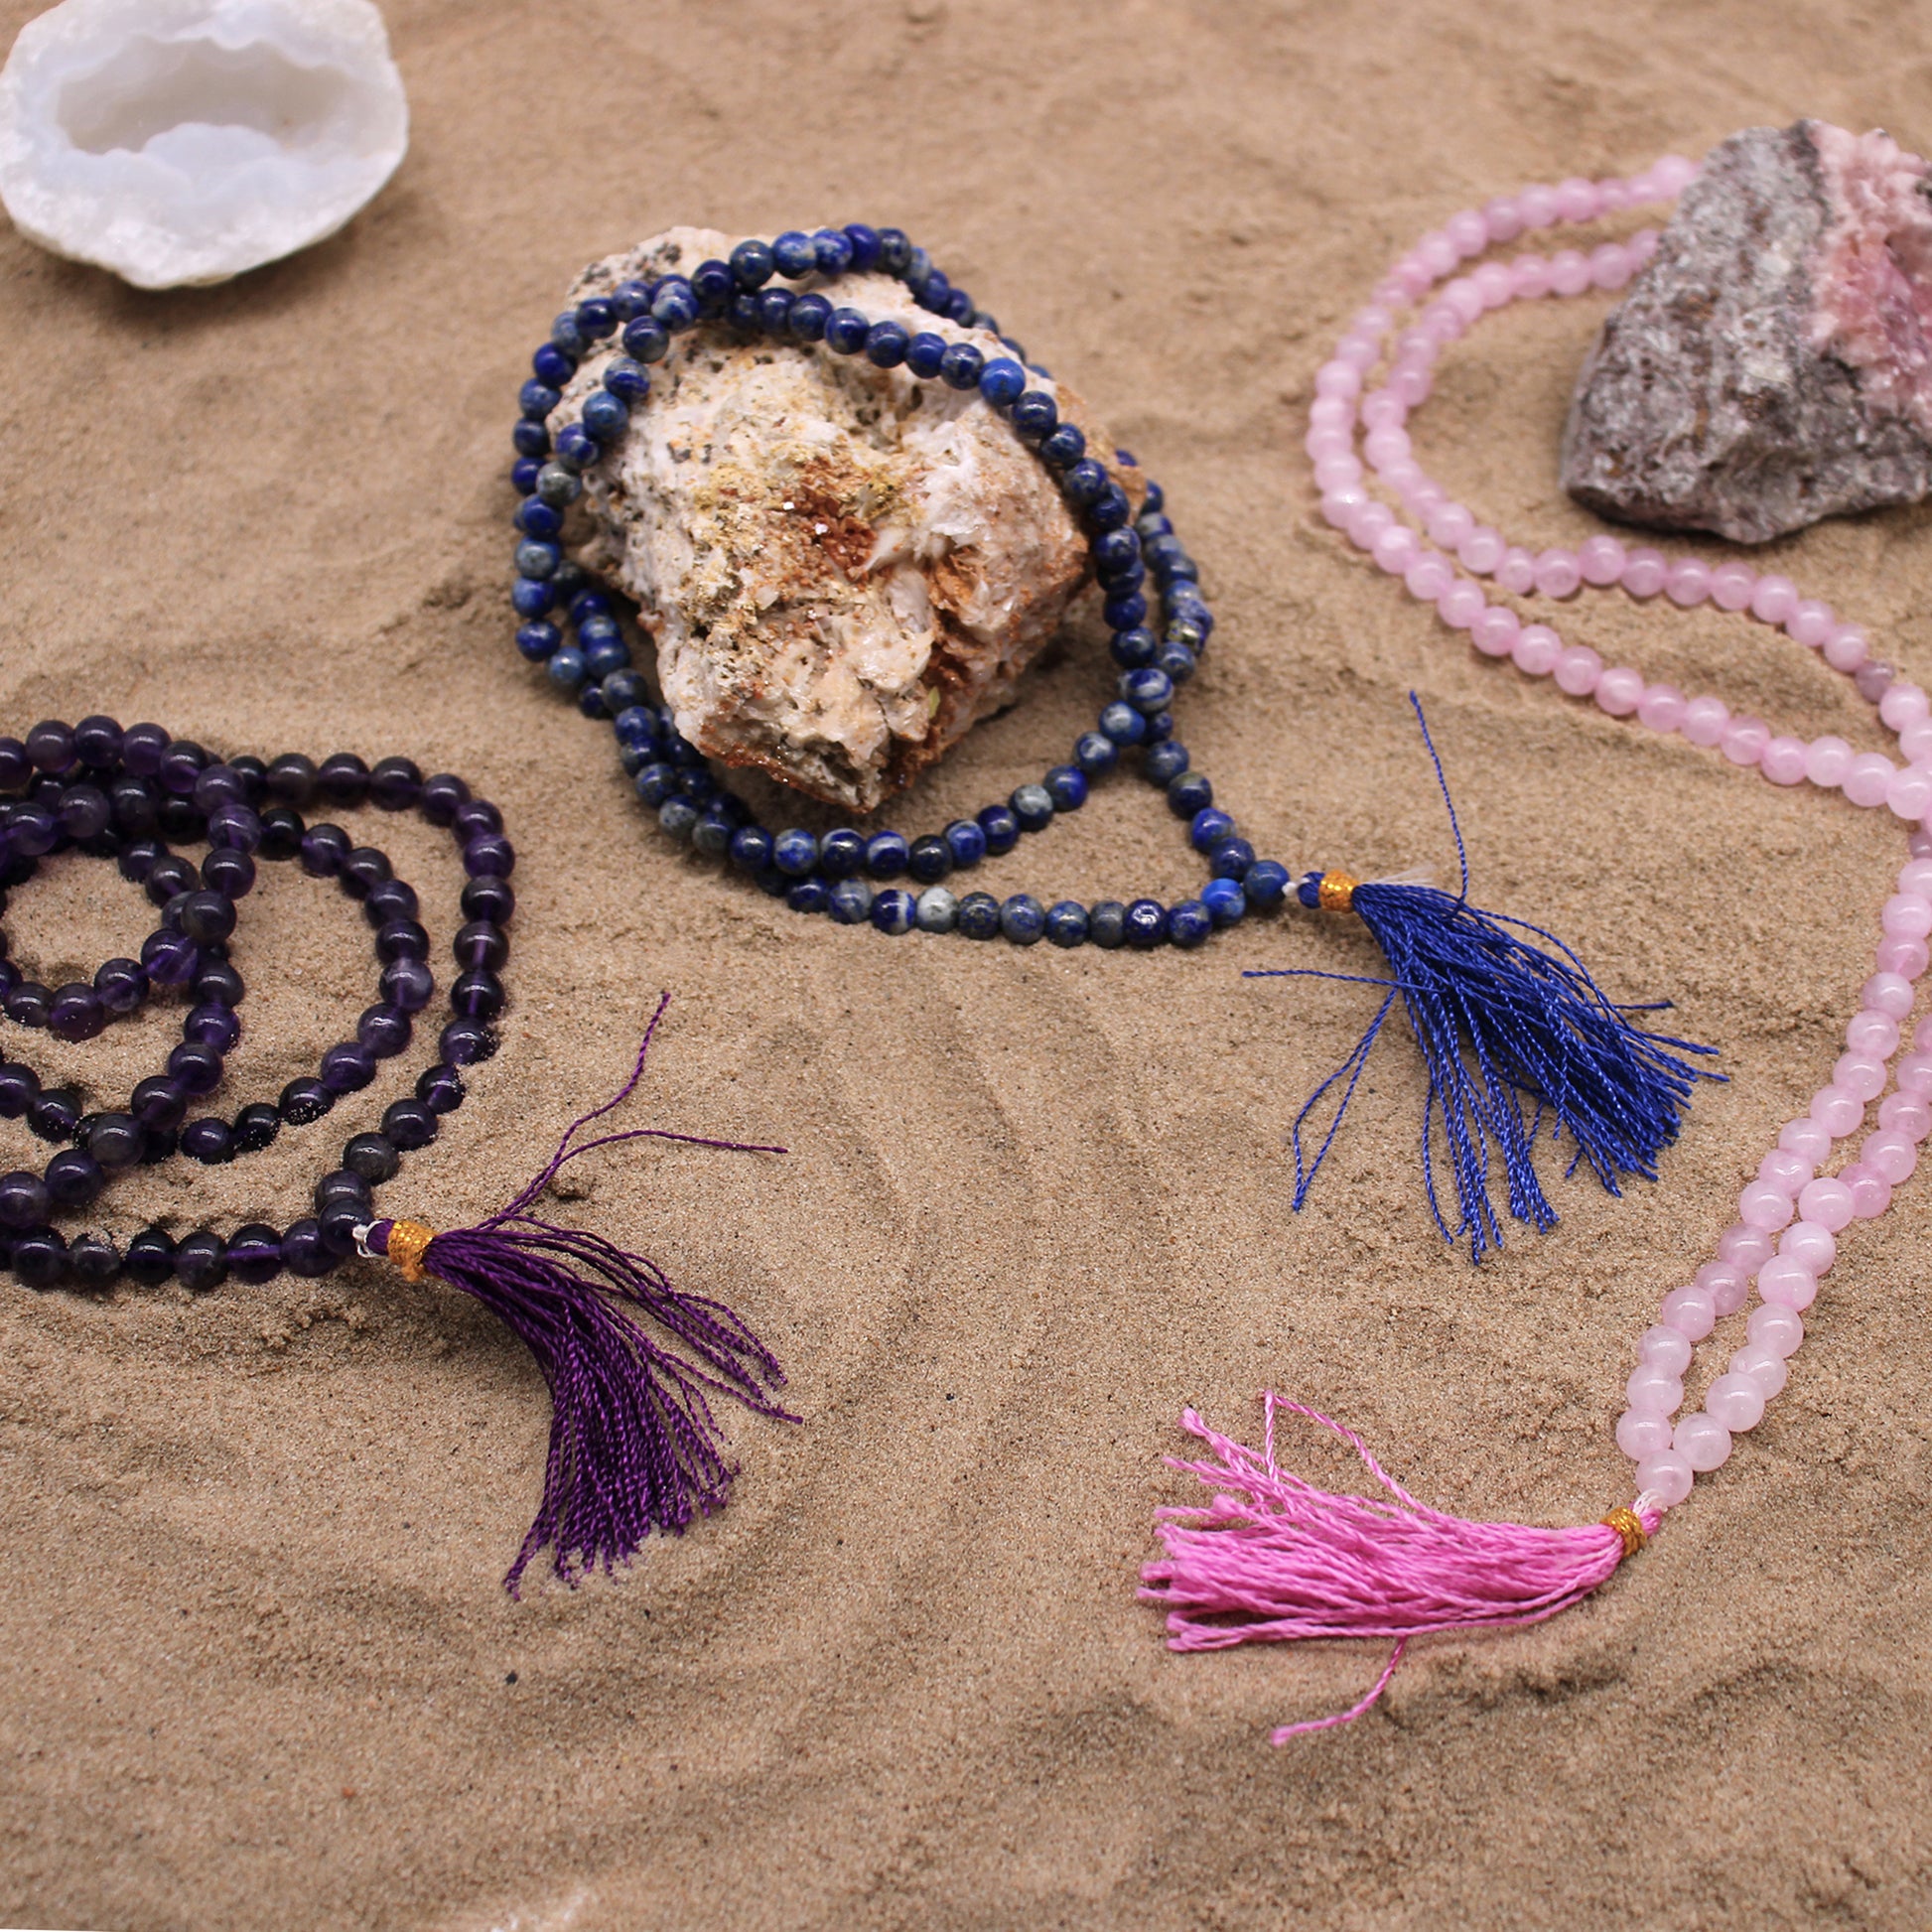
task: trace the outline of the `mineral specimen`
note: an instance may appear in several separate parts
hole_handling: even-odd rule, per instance
[[[21,232],[56,253],[104,266],[144,289],[218,282],[335,233],[375,195],[400,162],[407,144],[407,106],[380,16],[369,0],[67,0],[23,27],[0,76],[0,197]]]
[[[1087,542],[1046,468],[978,394],[815,345],[782,345],[706,328],[676,337],[615,448],[586,474],[586,501],[597,528],[584,560],[636,601],[654,638],[660,686],[681,733],[710,757],[750,767],[855,813],[867,813],[936,759],[976,722],[1012,700],[1020,674],[1057,630],[1087,576]],[[628,281],[690,272],[730,252],[732,237],[680,227],[590,267],[571,292],[573,304]],[[903,283],[882,273],[846,274],[826,290],[832,302],[997,356],[1012,353],[989,329],[958,325],[920,309]],[[1138,505],[1145,487],[1071,390],[1033,374]],[[606,340],[584,360],[553,415],[553,428],[572,421],[619,345]]]
[[[1654,258],[1606,321],[1580,378],[1563,441],[1562,482],[1576,499],[1610,518],[1671,528],[1702,528],[1744,543],[1759,543],[1832,514],[1917,500],[1932,487],[1932,208],[1925,163],[1877,131],[1861,136],[1809,119],[1784,130],[1747,129],[1715,148],[1664,232]]]

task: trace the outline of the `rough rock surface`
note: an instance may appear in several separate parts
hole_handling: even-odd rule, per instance
[[[1685,194],[1650,262],[1609,317],[1581,374],[1563,441],[1564,487],[1586,506],[1620,521],[1712,531],[1740,542],[1759,543],[1832,514],[1918,500],[1932,487],[1932,210],[1924,163],[1878,132],[1861,136],[1809,119],[1784,130],[1751,128],[1720,144]]]
[[[1044,468],[981,399],[824,348],[737,343],[708,328],[676,339],[620,444],[587,477],[586,502],[599,529],[584,560],[634,599],[654,635],[661,688],[683,735],[711,757],[749,766],[858,814],[872,810],[1012,695],[1021,672],[1057,629],[1087,576],[1087,542]],[[680,227],[587,269],[570,295],[575,302],[632,277],[684,272],[730,251],[733,236]],[[874,274],[840,277],[834,301],[1002,355],[998,338],[927,314],[897,279]],[[1111,468],[1113,444],[1066,386],[1035,377]],[[580,367],[553,420],[571,421],[614,348],[609,343]],[[1135,470],[1114,468],[1137,503],[1144,490]]]

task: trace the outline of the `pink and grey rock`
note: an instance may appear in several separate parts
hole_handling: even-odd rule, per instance
[[[1932,199],[1926,163],[1878,131],[1862,135],[1807,119],[1785,130],[1748,129],[1720,144],[1684,195],[1653,258],[1606,321],[1579,380],[1563,442],[1562,482],[1579,502],[1618,521],[1711,531],[1743,543],[1760,543],[1828,515],[1916,501],[1932,490]]]
[[[617,445],[587,476],[586,499],[596,529],[584,560],[634,599],[655,642],[660,687],[683,735],[708,755],[766,774],[853,813],[868,813],[939,757],[980,719],[1011,702],[1021,673],[1056,631],[1088,577],[1088,543],[1046,470],[981,398],[818,346],[785,348],[703,331],[679,338],[652,373],[653,392]],[[683,272],[730,253],[734,236],[681,227],[588,268],[570,294],[574,303],[627,279]],[[902,284],[881,273],[840,277],[835,302],[975,345],[989,358],[1006,352],[996,337],[920,311]],[[1067,387],[1036,377],[1138,505],[1145,492],[1138,472],[1112,463],[1113,443]],[[609,343],[584,362],[563,397],[555,422],[572,421],[615,348]]]

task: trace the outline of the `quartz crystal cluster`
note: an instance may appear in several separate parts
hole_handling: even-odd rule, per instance
[[[0,77],[0,198],[23,234],[59,254],[107,267],[140,288],[219,282],[313,243],[341,228],[389,179],[407,148],[407,105],[379,12],[368,0],[67,0],[23,27]]]
[[[594,533],[584,562],[634,600],[654,640],[661,688],[682,736],[727,764],[751,766],[848,812],[869,813],[1014,695],[1020,675],[1055,633],[1089,576],[1087,541],[1049,473],[974,388],[959,390],[815,344],[782,346],[705,330],[675,337],[651,372],[652,389],[611,454],[584,478]],[[731,236],[686,226],[591,266],[570,293],[573,304],[633,279],[687,274],[731,252]],[[1012,352],[989,331],[923,311],[903,283],[882,272],[841,276],[836,301],[992,357]],[[1035,374],[1138,506],[1145,487],[1073,392]],[[552,421],[573,422],[618,346],[606,342],[584,358]]]
[[[1739,542],[1759,543],[1832,514],[1920,500],[1932,486],[1932,207],[1925,163],[1879,131],[1861,135],[1809,119],[1784,130],[1748,129],[1715,148],[1663,233],[1654,257],[1607,320],[1581,375],[1563,441],[1563,484],[1586,506],[1624,522],[1713,531]]]

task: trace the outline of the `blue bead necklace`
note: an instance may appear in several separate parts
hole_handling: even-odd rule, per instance
[[[900,936],[915,929],[1024,944],[1197,947],[1216,929],[1282,905],[1292,880],[1286,866],[1256,857],[1175,736],[1173,707],[1211,635],[1214,621],[1156,484],[1150,483],[1140,516],[1045,389],[1029,388],[1024,349],[1002,336],[1010,354],[988,358],[977,347],[773,285],[774,278],[835,282],[847,272],[882,271],[901,279],[926,311],[997,333],[997,325],[897,229],[856,225],[739,243],[727,261],[705,261],[689,274],[626,282],[562,314],[533,358],[514,431],[516,642],[585,713],[612,722],[623,765],[664,831],[679,842],[730,861],[792,909]],[[651,391],[648,364],[664,358],[673,338],[709,323],[752,339],[827,346],[961,392],[976,391],[1046,468],[1089,538],[1118,675],[1116,693],[1064,762],[973,815],[909,840],[896,831],[768,829],[678,733],[669,711],[652,703],[605,594],[560,549],[564,511],[581,494],[583,473],[608,453]],[[1134,752],[1207,862],[1209,877],[1197,896],[1170,906],[1157,899],[1042,902],[1032,895],[955,894],[946,883],[1086,803],[1090,784]],[[564,386],[599,343],[620,341],[577,422],[550,429]]]

